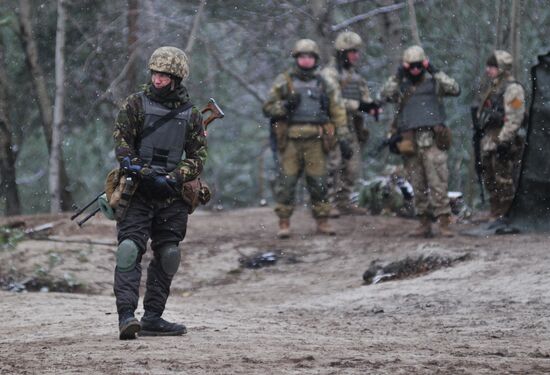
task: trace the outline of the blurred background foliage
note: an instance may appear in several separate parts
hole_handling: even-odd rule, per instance
[[[324,63],[333,55],[331,42],[340,31],[351,30],[360,34],[365,41],[360,72],[367,77],[372,93],[376,94],[387,77],[395,72],[401,52],[414,41],[409,5],[414,2],[419,37],[433,64],[459,81],[462,88],[461,97],[447,100],[448,123],[454,134],[450,160],[451,190],[463,191],[471,203],[476,203],[477,187],[473,173],[469,108],[479,88],[486,59],[494,48],[511,49],[514,34],[518,35],[518,78],[530,92],[529,71],[539,54],[549,52],[547,32],[550,21],[550,8],[547,0],[427,0],[423,1],[377,0],[245,1],[203,0],[189,1],[163,0],[65,0],[67,13],[65,61],[65,118],[62,126],[64,159],[68,177],[67,189],[75,202],[84,203],[102,190],[106,173],[116,166],[111,135],[117,109],[123,99],[148,80],[147,59],[158,46],[171,45],[184,49],[191,46],[191,75],[187,83],[193,102],[200,107],[213,96],[227,115],[208,129],[209,157],[203,177],[216,191],[211,206],[238,207],[256,205],[263,199],[272,200],[269,184],[274,177],[272,156],[268,144],[268,121],[261,113],[261,103],[276,75],[291,65],[290,50],[296,39],[308,37],[321,43]],[[21,7],[23,2],[30,3],[33,38],[37,44],[38,59],[52,104],[55,93],[55,57],[57,1],[11,0],[0,2],[0,65],[3,76],[0,87],[6,94],[3,99],[5,122],[11,125],[3,136],[15,158],[17,189],[20,201],[19,213],[29,214],[49,211],[48,178],[48,151],[36,94],[21,36]],[[363,178],[379,174],[386,164],[399,164],[399,157],[374,151],[383,138],[393,114],[388,105],[379,122],[366,120],[372,135],[364,152]],[[7,214],[7,175],[2,174],[0,210]],[[513,6],[518,8],[519,28],[513,29]],[[199,21],[195,30],[192,25],[198,16]],[[1,156],[4,164],[7,159],[4,151]]]

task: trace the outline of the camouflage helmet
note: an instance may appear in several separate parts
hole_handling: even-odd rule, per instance
[[[498,65],[499,70],[503,71],[511,71],[512,69],[513,63],[513,59],[512,55],[508,52],[503,50],[495,50],[494,52],[494,56]]]
[[[421,47],[417,45],[413,45],[405,50],[403,54],[403,62],[406,63],[410,63],[419,62],[427,59],[427,57],[422,47]]]
[[[339,51],[343,51],[357,49],[361,47],[363,42],[361,37],[355,32],[347,31],[348,32],[343,32],[338,35],[335,41],[334,45],[335,49]]]
[[[181,50],[175,47],[168,46],[164,46],[155,50],[151,56],[148,65],[148,69],[155,71],[169,74],[184,80],[189,76],[189,64],[187,55]]]
[[[298,55],[302,53],[309,53],[315,55],[318,59],[320,55],[320,50],[316,42],[310,39],[299,39],[295,44],[293,48],[291,53],[292,57],[296,57]]]

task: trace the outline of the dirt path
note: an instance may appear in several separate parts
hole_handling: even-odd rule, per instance
[[[452,374],[550,374],[550,340],[549,327],[550,281],[548,235],[523,235],[489,238],[458,237],[454,239],[412,240],[401,234],[413,228],[414,223],[403,219],[378,217],[344,218],[334,222],[341,235],[332,238],[314,237],[312,221],[304,211],[298,212],[293,222],[296,233],[291,241],[279,241],[274,238],[276,220],[269,208],[261,208],[219,213],[199,213],[192,216],[182,266],[175,280],[165,317],[186,323],[189,333],[181,338],[146,338],[125,342],[117,340],[117,320],[112,293],[112,269],[114,265],[114,246],[38,241],[22,241],[15,250],[0,252],[0,277],[17,271],[18,275],[34,275],[40,267],[51,278],[69,278],[93,294],[0,292],[0,374],[58,374],[62,373],[109,374],[172,374],[400,374],[423,373]],[[393,261],[421,254],[457,256],[470,253],[470,260],[422,276],[367,286],[362,284],[362,274],[373,260]],[[95,219],[87,228],[80,230],[65,222],[56,227],[57,239],[114,241],[114,227],[111,222]],[[285,256],[274,266],[253,270],[239,268],[238,257],[268,250],[282,251]]]

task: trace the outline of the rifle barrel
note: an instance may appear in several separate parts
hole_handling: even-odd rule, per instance
[[[99,197],[105,193],[105,191],[103,191],[97,195],[94,199],[85,206],[70,217],[70,220],[73,220],[80,215],[88,208],[92,205],[97,201]]]
[[[80,227],[92,217],[96,215],[100,210],[100,208],[96,208],[93,212],[89,213],[86,217],[77,223],[79,226]]]

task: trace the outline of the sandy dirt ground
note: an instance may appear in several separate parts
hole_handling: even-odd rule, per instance
[[[182,337],[146,338],[119,342],[116,311],[112,289],[115,231],[113,223],[96,217],[81,230],[64,216],[40,216],[23,218],[29,226],[54,221],[53,241],[29,240],[19,242],[15,249],[0,251],[0,278],[43,276],[77,285],[78,293],[0,291],[0,374],[321,374],[550,374],[550,256],[548,235],[519,235],[484,238],[461,236],[450,239],[411,240],[404,233],[414,228],[414,221],[387,217],[344,217],[333,222],[340,235],[325,238],[314,235],[314,223],[305,210],[298,211],[293,220],[294,238],[285,241],[275,239],[276,219],[269,207],[216,213],[198,212],[191,216],[180,269],[175,279],[164,317],[187,324],[188,333]],[[372,261],[389,262],[420,255],[460,256],[470,254],[464,262],[417,277],[364,286],[362,275]],[[238,258],[261,251],[281,251],[283,257],[273,266],[253,270],[240,267]],[[138,317],[144,312],[140,304]]]

